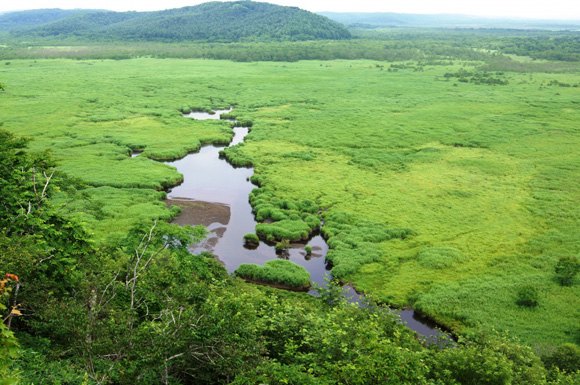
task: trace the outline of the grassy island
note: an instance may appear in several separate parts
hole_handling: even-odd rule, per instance
[[[311,280],[310,275],[305,268],[293,262],[287,260],[277,259],[269,261],[263,266],[252,264],[242,264],[235,272],[236,275],[242,278],[259,283],[272,284],[283,288],[287,288],[295,290],[307,290],[311,284]]]

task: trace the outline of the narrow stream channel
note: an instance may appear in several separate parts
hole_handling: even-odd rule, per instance
[[[242,263],[252,263],[262,265],[273,258],[285,258],[307,268],[313,282],[323,286],[325,276],[330,277],[330,267],[325,259],[328,247],[321,235],[315,235],[306,243],[293,243],[290,249],[278,254],[274,247],[261,242],[259,246],[253,249],[244,246],[243,236],[248,233],[254,233],[256,224],[248,197],[254,187],[249,180],[253,173],[253,168],[233,167],[226,160],[219,158],[219,152],[224,146],[206,145],[201,148],[199,152],[189,154],[181,159],[166,163],[175,167],[184,175],[184,182],[168,192],[167,203],[181,206],[183,214],[174,221],[182,225],[204,225],[211,232],[206,240],[191,247],[190,251],[197,254],[203,251],[211,252],[224,264],[229,273],[233,273]],[[440,332],[433,322],[417,315],[413,310],[393,310],[400,314],[400,318],[408,327],[424,337],[437,336]],[[220,119],[220,115],[232,111],[228,110],[216,110],[214,115],[204,112],[194,112],[183,116],[199,120],[210,119]],[[243,141],[248,132],[248,128],[235,126],[233,139],[230,145],[234,145]],[[361,298],[350,286],[346,297],[351,297],[354,302]],[[312,255],[307,255],[303,248],[309,244],[312,248]],[[317,294],[312,289],[310,294]]]

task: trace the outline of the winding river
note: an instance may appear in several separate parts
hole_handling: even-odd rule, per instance
[[[167,203],[180,206],[183,214],[174,221],[180,224],[203,225],[211,232],[206,240],[191,247],[191,252],[196,253],[208,251],[215,255],[225,266],[230,274],[243,263],[253,263],[261,265],[274,258],[285,258],[305,267],[310,274],[313,282],[323,286],[325,275],[330,276],[330,267],[325,259],[328,247],[321,235],[315,235],[305,243],[293,243],[290,249],[278,254],[274,247],[261,242],[257,248],[248,248],[244,246],[243,235],[255,232],[256,223],[248,197],[254,187],[249,181],[254,169],[233,167],[226,160],[219,158],[219,152],[224,146],[206,145],[201,148],[199,152],[189,154],[181,159],[166,163],[176,167],[178,171],[184,175],[184,182],[169,191]],[[439,332],[434,323],[417,315],[413,310],[394,310],[400,313],[401,320],[410,328],[425,337],[436,336]],[[198,120],[211,119],[220,119],[220,115],[232,111],[228,110],[216,110],[214,114],[203,112],[193,112],[183,116]],[[234,127],[234,137],[229,145],[234,145],[243,141],[248,132],[248,127]],[[351,297],[354,302],[361,298],[350,286],[346,297]],[[312,255],[307,255],[303,248],[309,244],[312,248]],[[317,293],[311,289],[310,294]]]

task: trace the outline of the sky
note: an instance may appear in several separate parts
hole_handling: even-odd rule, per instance
[[[402,0],[396,1],[374,0],[270,0],[266,2],[282,5],[294,6],[314,12],[326,11],[343,12],[386,12],[432,14],[449,13],[488,17],[502,17],[544,19],[580,20],[580,2],[576,0],[553,0],[549,1],[519,0]],[[132,0],[21,0],[17,1],[3,0],[0,3],[0,12],[18,10],[52,8],[72,9],[76,8],[103,9],[118,11],[149,11],[183,7],[202,3],[208,0],[172,0],[154,1]]]

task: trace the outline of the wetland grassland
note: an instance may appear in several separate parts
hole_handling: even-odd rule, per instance
[[[275,219],[291,227],[305,219],[304,229],[312,228],[312,218],[319,210],[324,221],[322,232],[331,248],[328,257],[334,264],[333,275],[380,300],[399,307],[411,306],[458,333],[482,326],[508,331],[528,344],[538,347],[580,342],[580,279],[569,286],[560,286],[553,269],[561,256],[579,255],[580,247],[580,91],[580,65],[567,63],[564,71],[517,71],[482,71],[483,62],[454,60],[430,64],[357,60],[234,63],[229,61],[142,58],[127,60],[12,60],[0,63],[0,80],[6,87],[0,95],[0,120],[12,134],[31,137],[30,151],[51,150],[62,172],[84,182],[80,195],[69,197],[63,192],[56,201],[66,202],[69,215],[80,217],[97,241],[121,236],[125,228],[142,219],[169,219],[179,213],[165,209],[163,189],[180,182],[181,176],[171,167],[153,160],[177,159],[207,143],[225,143],[232,137],[231,122],[216,120],[195,121],[183,118],[181,111],[234,107],[235,119],[253,126],[244,143],[225,151],[232,162],[254,164],[254,182],[260,186],[251,196],[253,207],[261,210],[262,219]],[[518,306],[518,290],[527,284],[538,288],[538,306]],[[142,156],[130,158],[132,150],[143,150]]]

